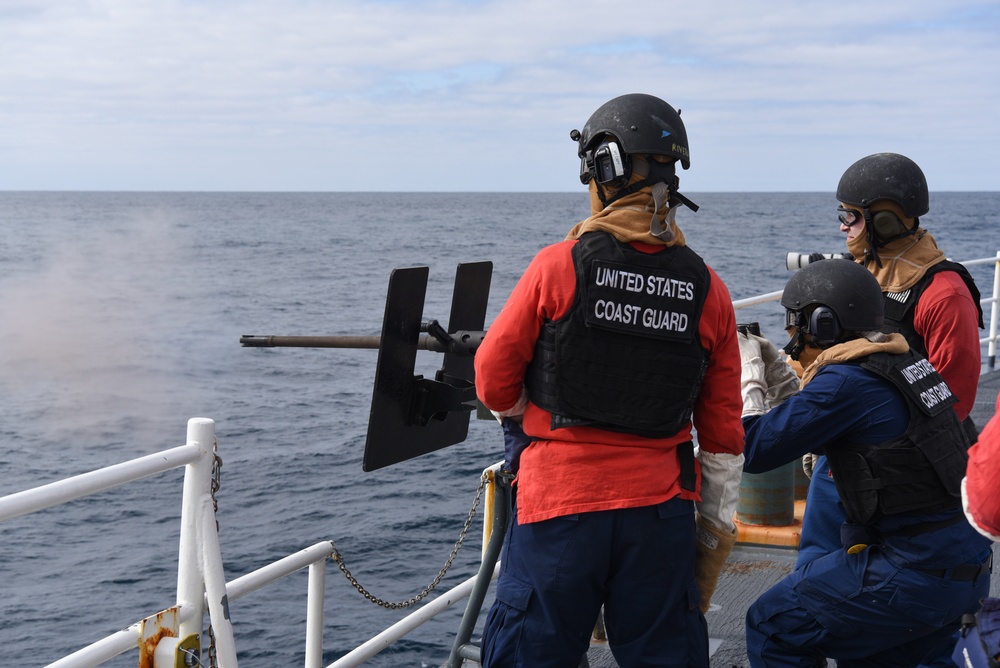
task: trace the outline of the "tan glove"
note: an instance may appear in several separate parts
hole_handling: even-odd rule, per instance
[[[703,614],[708,610],[722,569],[736,541],[738,532],[735,528],[729,533],[714,526],[697,515],[696,520],[696,545],[695,576],[701,595],[700,609]]]

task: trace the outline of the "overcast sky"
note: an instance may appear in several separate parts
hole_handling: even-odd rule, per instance
[[[904,153],[922,165],[932,190],[1000,190],[1000,2],[961,0],[699,0],[601,0],[244,0],[0,0],[0,190],[581,191],[575,145],[569,137],[603,101],[630,91],[654,94],[681,108],[689,136],[692,167],[680,177],[684,191],[833,191],[843,171],[856,159],[881,150]]]

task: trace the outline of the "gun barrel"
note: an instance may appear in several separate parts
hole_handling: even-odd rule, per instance
[[[323,348],[378,349],[380,344],[381,337],[377,335],[365,336],[274,336],[244,335],[240,337],[240,342],[243,347],[298,347]],[[423,334],[418,340],[418,349],[430,350],[440,352],[446,351],[446,347],[434,338]]]

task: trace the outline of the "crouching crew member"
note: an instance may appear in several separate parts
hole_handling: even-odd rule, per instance
[[[809,347],[820,352],[804,371],[801,391],[769,411],[763,401],[768,389],[757,340],[740,335],[743,375],[746,472],[769,471],[814,451],[826,454],[847,519],[841,530],[842,549],[810,561],[764,593],[748,610],[746,618],[747,651],[751,666],[816,666],[825,658],[837,659],[838,666],[883,665],[914,666],[944,655],[964,613],[974,612],[990,589],[991,542],[977,533],[963,518],[960,487],[967,460],[968,438],[954,410],[955,396],[926,358],[911,350],[902,334],[883,334],[883,296],[877,280],[861,265],[840,259],[806,265],[787,282],[782,299],[791,340],[787,349],[795,360]]]

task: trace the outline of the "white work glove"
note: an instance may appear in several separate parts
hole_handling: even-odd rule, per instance
[[[765,395],[767,390],[765,365],[761,355],[761,347],[756,337],[751,338],[742,333],[737,333],[742,370],[741,375],[741,392],[743,400],[742,417],[765,414],[767,410],[765,402]]]
[[[743,470],[744,457],[742,453],[737,455],[729,453],[712,453],[699,449],[697,456],[701,467],[701,501],[696,503],[697,511],[702,518],[717,528],[726,532],[731,532],[735,530],[734,520]]]
[[[765,381],[767,389],[765,399],[768,408],[773,408],[779,405],[789,397],[798,393],[800,386],[799,378],[788,363],[785,354],[766,338],[756,336],[751,334],[749,338],[753,339],[759,344],[761,357],[765,367]]]
[[[701,595],[700,607],[703,614],[707,612],[722,569],[736,541],[738,534],[734,520],[744,460],[744,454],[712,453],[699,449],[698,454],[701,470],[701,501],[696,502],[696,546],[695,575]]]

